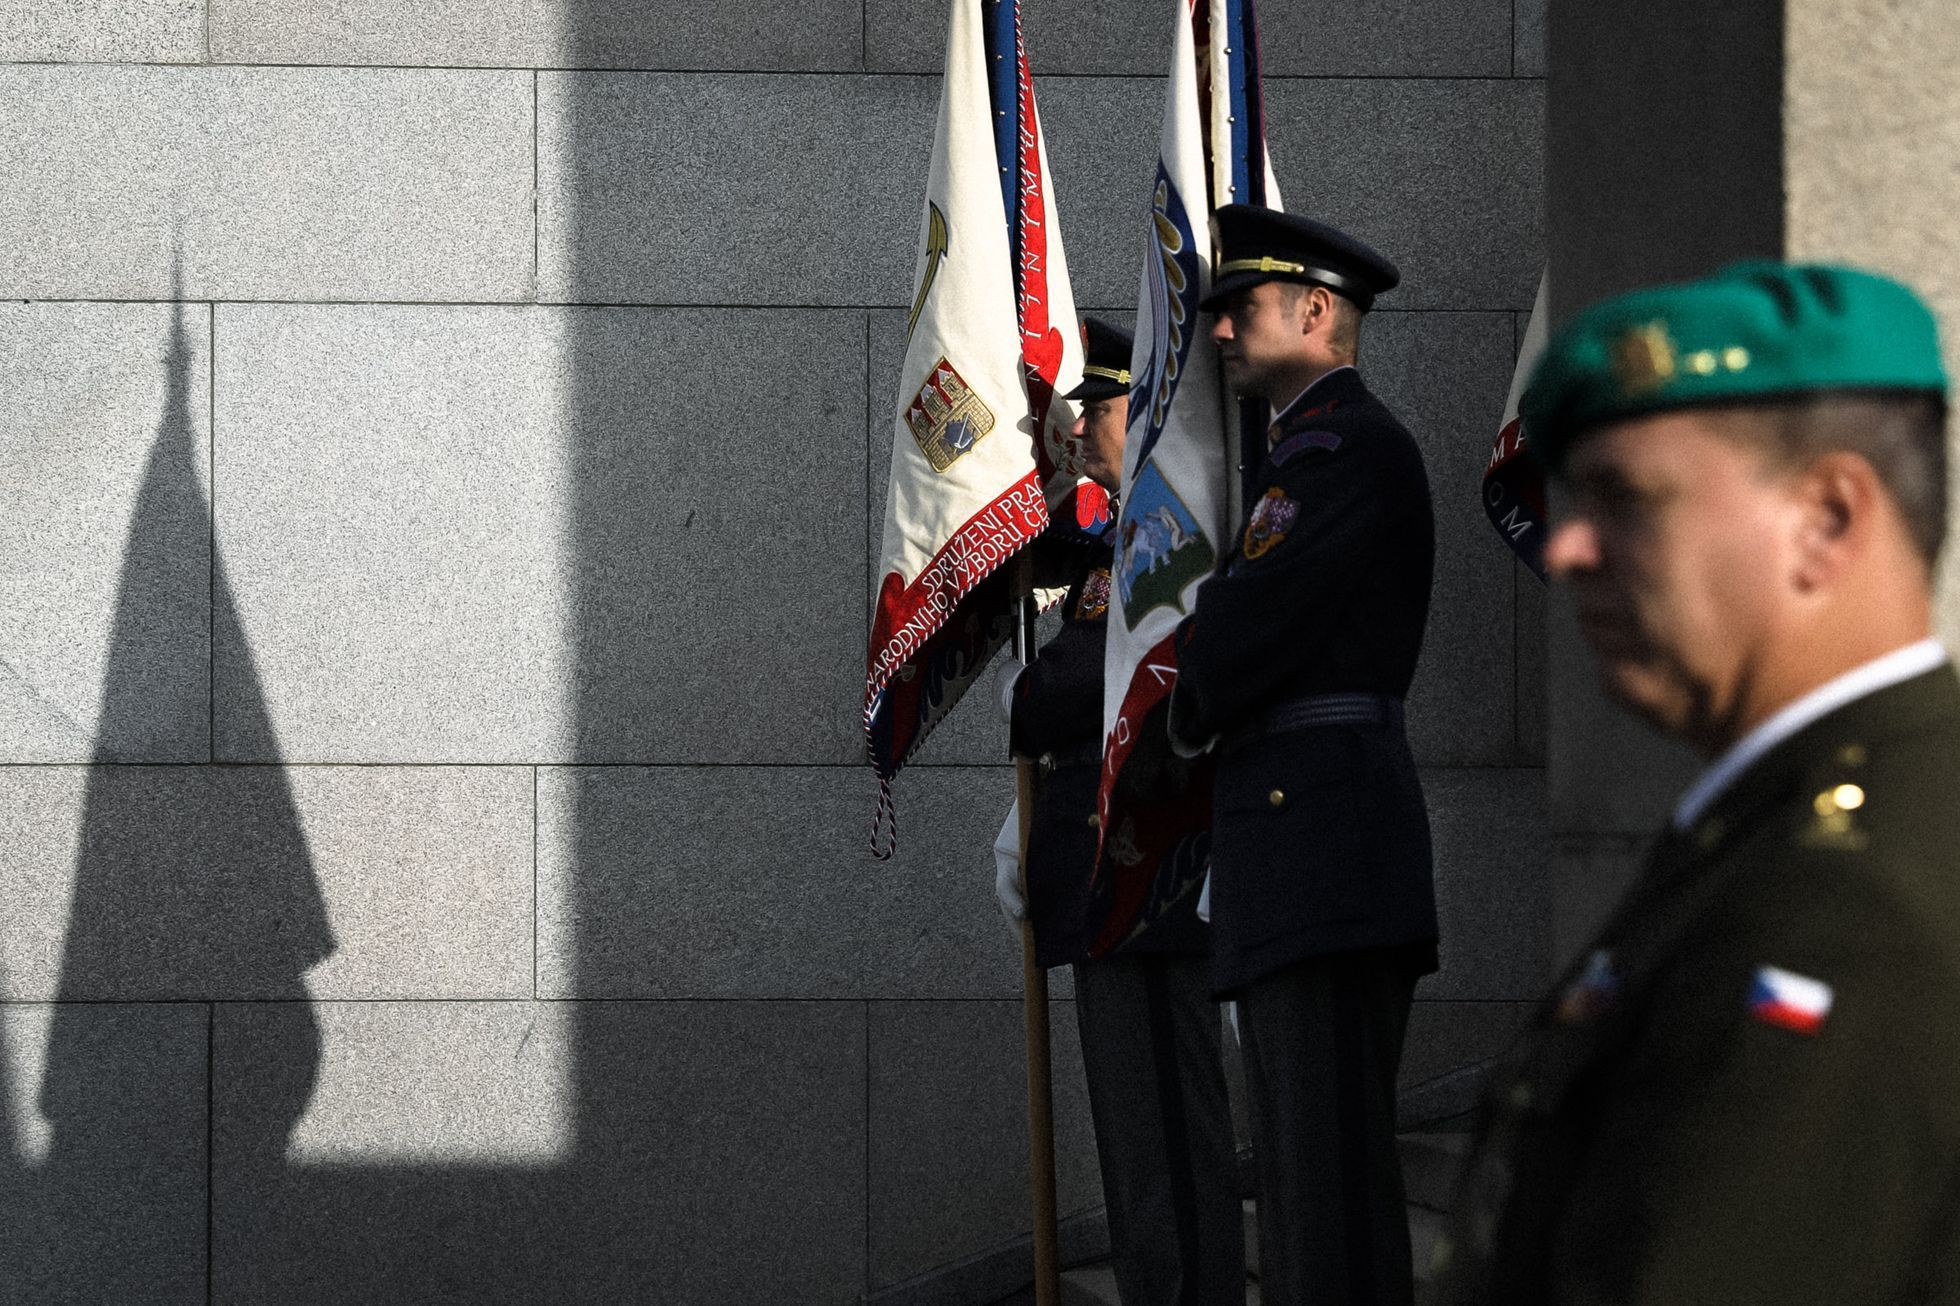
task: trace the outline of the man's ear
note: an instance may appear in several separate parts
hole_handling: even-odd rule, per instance
[[[1869,548],[1887,498],[1877,472],[1864,457],[1848,451],[1836,450],[1824,453],[1798,474],[1793,487],[1797,507],[1796,580],[1799,588],[1809,592],[1823,587],[1839,576]]]
[[[1301,314],[1303,334],[1310,334],[1326,325],[1330,321],[1336,309],[1333,292],[1320,285],[1309,286],[1304,302],[1305,311]]]

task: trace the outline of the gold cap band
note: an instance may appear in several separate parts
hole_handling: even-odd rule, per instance
[[[1365,311],[1373,304],[1374,292],[1359,281],[1324,268],[1263,256],[1256,259],[1238,259],[1224,262],[1216,269],[1219,278],[1239,271],[1302,277],[1349,297]]]
[[[1224,262],[1216,269],[1219,275],[1243,271],[1253,271],[1265,273],[1303,274],[1309,270],[1304,264],[1276,259],[1266,256],[1255,259],[1237,259]]]
[[[1085,365],[1082,370],[1085,376],[1093,376],[1128,385],[1132,379],[1132,373],[1127,369],[1114,369]]]

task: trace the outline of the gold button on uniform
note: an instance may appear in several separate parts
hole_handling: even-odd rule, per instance
[[[1269,803],[1276,808],[1284,805],[1286,797],[1283,791],[1276,788],[1269,793]]]
[[[1100,829],[1100,816],[1096,813],[1091,813],[1087,818],[1087,823],[1090,828],[1095,829]]]

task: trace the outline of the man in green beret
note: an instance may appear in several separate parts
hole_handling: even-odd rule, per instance
[[[1945,375],[1932,315],[1905,286],[1850,268],[1746,263],[1699,281],[1623,295],[1584,311],[1553,340],[1523,401],[1525,436],[1563,485],[1565,507],[1546,544],[1548,571],[1567,585],[1610,694],[1709,758],[1617,913],[1552,992],[1493,1086],[1439,1265],[1446,1301],[1461,1303],[1874,1303],[1960,1301],[1960,801],[1960,680],[1931,632],[1933,575],[1946,524]]]

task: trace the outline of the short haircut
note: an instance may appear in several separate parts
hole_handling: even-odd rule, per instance
[[[1917,551],[1931,572],[1936,564],[1947,533],[1948,504],[1946,439],[1947,407],[1944,396],[1934,392],[1836,390],[1736,408],[1753,418],[1744,425],[1753,441],[1765,447],[1779,466],[1790,468],[1803,466],[1829,452],[1855,453],[1872,466],[1899,511]]]
[[[1359,306],[1345,296],[1328,288],[1332,300],[1334,313],[1330,342],[1334,348],[1352,358],[1358,356],[1359,336],[1363,312]],[[1281,303],[1289,314],[1296,312],[1307,293],[1320,287],[1316,284],[1286,281],[1281,283]]]

